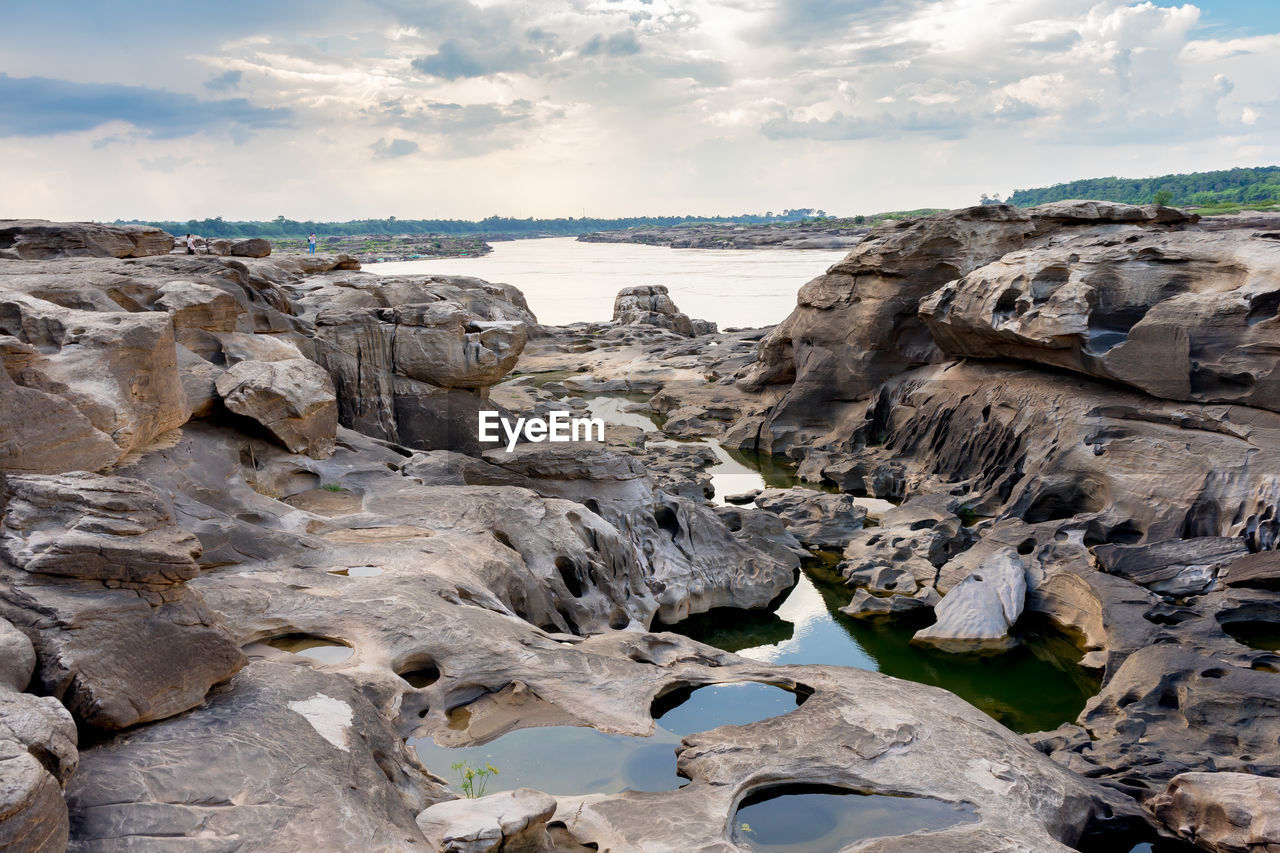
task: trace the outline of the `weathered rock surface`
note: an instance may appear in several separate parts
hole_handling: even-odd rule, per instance
[[[191,579],[200,571],[195,561],[201,549],[195,536],[174,524],[170,509],[155,491],[142,482],[125,478],[80,474],[56,476],[15,476],[7,479],[8,499],[0,529],[0,553],[10,565],[28,572],[90,580],[109,580],[142,583],[175,583]]]
[[[1124,577],[1157,593],[1180,596],[1205,592],[1212,586],[1222,570],[1248,555],[1249,551],[1240,537],[1208,537],[1175,539],[1144,545],[1109,544],[1096,546],[1093,551],[1103,571]]]
[[[836,550],[843,549],[862,528],[867,512],[857,504],[852,496],[840,494],[826,494],[809,489],[797,487],[788,489],[768,488],[755,497],[755,504],[759,509],[779,516],[790,533],[803,544],[809,547]]]
[[[345,678],[286,663],[258,661],[212,693],[205,704],[187,714],[123,734],[85,751],[66,791],[73,829],[70,851],[97,851],[122,848],[280,851],[369,849],[432,851],[414,823],[414,815],[429,803],[446,796],[442,785],[408,761],[401,740],[358,689]]]
[[[1190,219],[1170,209],[1071,201],[1024,211],[1008,205],[986,205],[885,225],[873,231],[843,260],[799,290],[797,309],[761,342],[758,361],[741,372],[742,381],[751,389],[786,383],[789,387],[759,432],[757,443],[763,451],[779,450],[799,433],[822,432],[832,403],[862,398],[891,376],[944,358],[918,313],[921,300],[946,285],[1017,250],[1042,245],[1061,235],[1087,228],[1115,234],[1118,229],[1175,228]]]
[[[194,559],[201,551],[195,537],[175,525],[165,503],[151,488],[136,480],[85,474],[9,477],[7,502],[0,530],[0,613],[32,639],[39,659],[35,680],[42,691],[63,701],[80,720],[102,728],[121,728],[178,713],[199,703],[211,685],[232,675],[245,661],[237,646],[228,639],[221,622],[183,582],[199,573]]]
[[[1280,243],[1248,232],[1198,233],[1181,231],[1119,235],[1104,230],[1009,254],[938,289],[920,303],[920,314],[934,340],[948,355],[1030,361],[1121,382],[1165,399],[1240,403],[1274,409],[1280,406],[1280,292]]]
[[[338,409],[332,381],[326,371],[314,362],[301,357],[279,361],[240,361],[217,378],[214,385],[228,410],[257,421],[290,450],[317,458],[324,458],[332,454],[338,421]]]
[[[167,254],[174,244],[173,236],[157,228],[138,225],[109,225],[87,222],[54,222],[46,220],[0,220],[0,259],[40,260],[70,257],[102,257],[131,258]]]
[[[1280,847],[1280,779],[1241,773],[1199,773],[1182,774],[1172,779],[1165,791],[1152,798],[1147,805],[1160,821],[1175,830],[1180,837],[1214,853],[1248,853]]]
[[[466,799],[445,801],[430,807],[417,816],[417,824],[434,850],[444,853],[486,853],[494,851],[535,853],[549,848],[551,842],[545,826],[557,808],[557,800],[549,795],[526,787],[471,800]]]
[[[979,570],[968,575],[949,590],[935,608],[937,621],[914,635],[913,642],[929,645],[947,651],[959,652],[968,651],[990,652],[1004,650],[1016,643],[1009,633],[1023,611],[1027,587],[1023,563],[1013,548],[1005,548],[992,555],[979,566]]]
[[[716,332],[715,325],[706,321],[691,319],[677,308],[665,285],[645,285],[625,288],[619,292],[615,299],[613,314],[613,320],[623,326],[644,325],[668,329],[686,338]]]
[[[172,326],[166,314],[101,313],[63,308],[44,300],[0,289],[0,466],[0,472],[45,473],[79,469],[97,470],[185,421],[190,415],[177,367]]]

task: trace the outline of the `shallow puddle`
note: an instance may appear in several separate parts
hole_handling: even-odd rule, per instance
[[[1264,651],[1280,652],[1280,624],[1262,621],[1239,621],[1222,624],[1223,630],[1239,642],[1252,648]]]
[[[585,397],[591,417],[602,418],[607,425],[628,426],[635,427],[647,432],[657,431],[659,427],[655,419],[648,414],[638,411],[628,411],[638,404],[644,405],[647,401],[646,395],[629,394],[631,395],[605,395]]]
[[[528,786],[556,795],[673,790],[688,782],[676,774],[675,752],[683,736],[729,724],[740,725],[787,713],[804,700],[804,694],[765,684],[737,683],[711,686],[670,694],[655,703],[656,730],[648,738],[606,733],[586,726],[549,726],[514,730],[484,745],[455,748],[440,747],[430,736],[409,738],[425,766],[457,787],[460,773],[468,766],[476,770],[490,764],[500,772],[487,780],[488,793]]]
[[[263,643],[277,649],[308,658],[322,664],[336,664],[347,660],[354,652],[354,648],[335,640],[308,634],[288,634],[260,641]]]
[[[327,573],[334,575],[352,577],[376,577],[382,574],[383,570],[374,566],[356,566],[344,569],[334,570]]]
[[[781,786],[753,794],[743,801],[735,817],[736,832],[751,848],[765,853],[836,853],[854,842],[871,838],[906,835],[911,832],[937,830],[978,820],[973,807],[929,798],[863,794],[826,786]]]

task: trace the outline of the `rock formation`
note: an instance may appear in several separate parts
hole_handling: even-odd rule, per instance
[[[663,286],[624,290],[611,322],[541,327],[516,288],[463,277],[369,275],[344,256],[269,256],[259,247],[226,254],[84,257],[85,230],[21,228],[0,264],[0,843],[16,850],[313,849],[750,850],[736,812],[745,797],[802,783],[948,803],[957,820],[922,834],[865,841],[859,850],[1060,851],[1155,828],[1219,851],[1273,843],[1270,780],[1280,776],[1280,654],[1257,636],[1280,621],[1280,416],[1272,389],[1277,335],[1271,233],[1199,221],[1167,208],[1070,201],[1024,211],[999,204],[885,225],[802,291],[796,311],[776,329],[721,333],[680,313]],[[1101,688],[1074,723],[1023,738],[946,691],[846,667],[765,664],[650,627],[716,608],[763,608],[780,595],[812,548],[840,551],[851,615],[870,620],[913,619],[916,642],[956,653],[1002,653],[1036,625],[1068,635]],[[669,758],[689,784],[676,790],[555,797],[529,789],[461,803],[441,778],[450,768],[405,746],[410,736],[466,747],[527,726],[581,726],[640,737],[654,732],[654,702],[677,691],[736,681],[782,685],[803,701],[787,714],[687,735]],[[609,409],[621,422],[602,443],[480,442],[477,412],[592,414],[602,394],[641,395]],[[717,505],[712,470],[744,459],[725,450],[772,454],[782,470],[840,492],[756,486],[730,506]]]
[[[668,289],[665,285],[647,285],[626,288],[619,292],[615,299],[613,320],[623,326],[642,325],[668,329],[684,337],[691,337],[716,331],[715,325],[706,321],[692,320],[678,309],[670,297]]]
[[[71,257],[135,258],[168,253],[174,244],[174,237],[157,228],[138,225],[106,225],[88,222],[72,223],[51,222],[46,220],[0,220],[0,259],[41,260]]]

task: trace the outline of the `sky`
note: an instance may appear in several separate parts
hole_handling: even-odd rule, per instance
[[[973,204],[982,195],[1088,177],[1126,177],[1280,163],[1280,1],[1200,0],[1185,3],[1124,0],[536,0],[234,0],[206,5],[128,0],[111,3],[66,0],[58,4],[10,4],[0,42],[0,216],[63,219],[300,219],[718,215],[815,208],[839,215]]]

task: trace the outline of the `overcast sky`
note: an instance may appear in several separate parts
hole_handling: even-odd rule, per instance
[[[1093,0],[380,0],[236,0],[204,5],[125,0],[109,3],[9,4],[0,39],[0,217],[186,219],[190,217],[332,219],[367,217],[599,216],[738,213],[810,206],[841,214],[976,203],[978,196],[1084,177],[1129,176],[1280,163],[1280,1],[1202,0],[1194,4]]]

